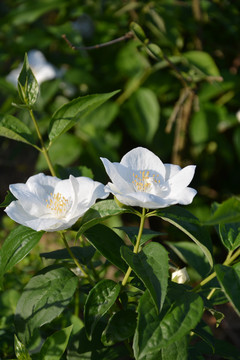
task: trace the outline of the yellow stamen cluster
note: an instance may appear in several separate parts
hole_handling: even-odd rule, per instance
[[[58,216],[64,215],[67,209],[68,205],[68,199],[67,199],[59,193],[55,194],[50,193],[51,198],[48,200],[46,200],[47,204],[47,208],[51,210],[53,212]]]
[[[160,183],[160,180],[158,180],[159,175],[156,176],[154,173],[151,178],[149,175],[149,171],[140,171],[139,174],[137,174],[133,173],[133,178],[134,180],[132,182],[135,187],[137,191],[143,192],[147,192],[151,188],[153,180],[156,183]]]

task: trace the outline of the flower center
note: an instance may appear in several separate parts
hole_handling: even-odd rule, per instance
[[[160,183],[159,176],[154,174],[151,176],[149,176],[149,171],[144,171],[146,170],[142,171],[138,171],[140,172],[137,174],[133,173],[133,180],[132,182],[136,191],[141,192],[150,192],[154,184],[158,184]]]
[[[69,201],[63,195],[59,193],[53,194],[51,192],[50,197],[47,201],[46,199],[47,204],[46,206],[55,216],[60,218],[64,216],[69,206]]]

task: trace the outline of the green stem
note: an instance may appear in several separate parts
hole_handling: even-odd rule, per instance
[[[143,230],[144,226],[144,223],[146,215],[146,209],[144,208],[143,207],[142,211],[140,223],[139,230],[135,246],[133,251],[134,253],[138,253]],[[122,286],[125,286],[131,273],[132,269],[133,268],[129,267],[126,273],[122,282]]]
[[[90,280],[88,274],[87,274],[71,250],[68,244],[64,234],[63,232],[60,232],[65,246],[68,252],[75,264],[80,270],[82,272],[83,276],[89,279],[90,282]]]
[[[38,124],[36,120],[33,112],[32,109],[29,109],[29,111],[31,118],[33,122],[39,139],[41,144],[41,150],[45,158],[52,176],[56,176],[52,163],[49,156],[48,152],[46,148],[41,134],[40,131]]]
[[[223,263],[223,265],[227,266],[233,263],[233,262],[240,254],[240,247],[232,256],[233,251],[230,251],[226,259]],[[195,291],[196,291],[204,285],[210,281],[216,276],[216,272],[211,273],[208,277],[201,281],[199,285],[198,285],[192,290]]]

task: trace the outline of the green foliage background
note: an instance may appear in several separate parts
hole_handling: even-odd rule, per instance
[[[221,202],[231,196],[239,194],[240,126],[236,114],[240,108],[239,102],[240,84],[239,3],[225,0],[147,1],[104,0],[100,1],[54,0],[17,1],[3,0],[0,5],[0,127],[6,116],[15,116],[23,121],[30,131],[33,125],[26,111],[11,104],[18,102],[17,89],[6,80],[6,75],[23,61],[24,54],[33,49],[40,50],[46,58],[59,72],[59,77],[41,84],[39,97],[35,106],[35,114],[40,128],[46,139],[50,119],[55,110],[77,97],[122,90],[98,109],[82,119],[67,133],[63,135],[50,149],[50,155],[60,174],[65,171],[62,167],[87,166],[91,177],[104,183],[108,180],[99,157],[105,157],[118,162],[127,151],[137,146],[147,147],[160,157],[164,163],[172,162],[180,165],[197,164],[197,171],[191,186],[198,190],[198,194],[189,209],[202,220],[207,220],[210,213],[210,204],[214,201]],[[27,144],[0,137],[0,162],[1,166],[0,193],[3,200],[10,183],[23,182],[30,176],[41,171],[48,172],[44,158],[33,148],[30,152]],[[28,282],[32,274],[42,267],[38,257],[31,253],[20,265],[25,268],[24,274],[16,266],[15,273],[8,275],[6,292],[0,297],[1,311],[0,335],[4,336],[2,355],[13,353],[13,316],[22,286]],[[145,36],[136,31],[132,38],[105,47],[89,50],[85,47],[108,42],[129,33],[132,21],[139,24],[145,32]],[[65,313],[66,327],[70,320],[77,332],[84,325],[69,312]],[[1,240],[7,236],[5,228],[14,226],[8,218],[1,217]],[[63,33],[75,46],[80,46],[81,50],[73,51],[62,37]],[[216,265],[219,278],[227,273],[226,268]],[[153,43],[161,49],[158,55],[149,50]],[[224,233],[228,233],[227,225],[221,225],[220,234],[224,241]],[[84,303],[89,289],[85,289],[79,303]],[[180,248],[182,243],[172,243],[172,247]],[[226,247],[231,250],[233,245],[226,243]],[[149,310],[153,307],[149,301]],[[59,327],[57,321],[53,325]]]

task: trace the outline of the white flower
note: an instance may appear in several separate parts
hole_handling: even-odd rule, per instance
[[[31,50],[28,54],[28,58],[29,64],[35,76],[38,83],[40,84],[45,81],[53,79],[59,76],[60,75],[60,71],[56,69],[53,65],[46,61],[46,59],[41,51],[37,50]],[[22,67],[23,64],[20,64],[19,67],[13,70],[7,75],[6,79],[14,85],[17,86],[18,78],[21,71]]]
[[[10,185],[10,190],[17,200],[12,202],[5,210],[9,217],[18,223],[31,228],[37,231],[43,230],[51,232],[70,228],[95,202],[99,198],[104,199],[110,194],[104,190],[104,185],[89,178],[85,177],[75,177],[70,175],[69,179],[61,180],[56,177],[48,176],[41,173],[31,177],[27,180],[26,184],[22,183]]]
[[[167,207],[178,203],[185,205],[190,204],[197,192],[194,188],[187,187],[193,178],[195,170],[195,166],[191,165],[181,169],[179,166],[170,164],[163,164],[161,160],[153,153],[147,149],[139,147],[130,151],[122,158],[120,163],[112,163],[107,159],[101,158],[105,168],[112,182],[106,185],[106,189],[114,195],[123,204],[131,206],[138,206],[143,208],[154,209]]]
[[[177,284],[182,284],[190,280],[187,272],[186,267],[183,268],[173,272],[171,276],[171,280],[174,282],[179,283]]]

